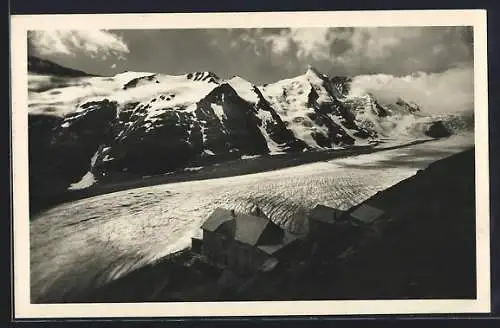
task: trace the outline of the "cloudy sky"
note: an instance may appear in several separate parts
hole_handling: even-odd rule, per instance
[[[309,64],[330,75],[343,75],[358,76],[355,81],[357,85],[388,101],[400,96],[419,103],[427,110],[433,112],[469,110],[473,104],[473,58],[472,27],[404,27],[350,28],[253,29],[121,30],[105,30],[32,31],[28,33],[28,53],[54,61],[62,65],[101,75],[112,75],[127,70],[179,74],[195,71],[212,71],[222,77],[241,76],[257,84],[267,83],[302,74]]]

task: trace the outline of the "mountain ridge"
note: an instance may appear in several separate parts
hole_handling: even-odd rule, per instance
[[[215,157],[214,161],[241,157],[245,155],[262,155],[344,148],[355,145],[368,145],[386,140],[404,141],[422,138],[445,137],[469,127],[467,122],[461,125],[460,118],[456,118],[452,125],[446,123],[448,116],[435,117],[425,114],[418,105],[401,99],[393,104],[382,104],[371,94],[354,95],[350,93],[351,77],[329,77],[311,66],[301,75],[263,85],[257,85],[239,76],[224,80],[211,71],[191,72],[175,75],[146,72],[123,72],[111,77],[81,76],[84,72],[65,75],[61,65],[44,63],[44,76],[38,68],[28,76],[29,84],[30,143],[38,148],[30,156],[30,175],[44,181],[43,175],[61,177],[61,185],[73,184],[90,172],[98,180],[107,180],[110,176],[133,173],[140,175],[160,174],[170,172],[207,157]],[[51,159],[42,158],[44,153],[50,155]]]
[[[27,68],[29,73],[36,74],[49,74],[57,76],[77,77],[81,77],[98,76],[79,70],[62,66],[49,60],[43,59],[29,54],[27,62]]]

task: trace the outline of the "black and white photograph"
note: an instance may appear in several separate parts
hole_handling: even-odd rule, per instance
[[[134,305],[151,306],[158,316],[207,314],[208,309],[222,315],[268,314],[277,306],[277,314],[413,312],[412,306],[428,301],[433,311],[481,312],[489,310],[487,127],[485,16],[474,10],[441,16],[434,12],[427,25],[425,13],[394,14],[394,24],[373,12],[371,23],[350,13],[332,13],[333,17],[275,14],[239,16],[231,14],[188,16],[162,15],[119,17],[68,17],[19,17],[13,60],[14,88],[12,107],[14,155],[14,218],[16,295],[39,316],[53,308],[59,317],[67,305],[76,313],[99,317],[107,309],[131,307],[124,315],[132,315]]]

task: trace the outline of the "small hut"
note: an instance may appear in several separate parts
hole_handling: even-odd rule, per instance
[[[235,211],[217,208],[202,225],[203,237],[201,241],[201,254],[210,260],[216,265],[228,268],[239,274],[244,274],[254,272],[260,269],[265,263],[276,262],[280,260],[286,248],[294,242],[298,238],[293,238],[280,227],[273,222],[259,211],[259,216],[240,213],[236,213]]]
[[[370,225],[379,220],[385,217],[385,212],[379,209],[366,204],[362,204],[351,212],[349,216],[351,220],[354,224],[358,226],[363,227]]]
[[[321,256],[323,255],[331,257],[338,252],[342,251],[351,241],[354,237],[357,229],[352,226],[346,219],[346,212],[342,210],[322,205],[317,205],[309,214],[308,220],[309,224],[309,239],[313,244],[315,254]]]
[[[312,210],[309,214],[309,234],[316,237],[319,236],[330,235],[337,229],[338,225],[343,219],[345,211],[335,208],[329,207],[324,205],[318,204]]]

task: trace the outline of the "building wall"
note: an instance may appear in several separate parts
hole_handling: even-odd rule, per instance
[[[213,261],[222,264],[227,264],[227,255],[229,247],[230,242],[223,236],[219,234],[212,232],[204,230],[203,233],[203,239],[202,254],[204,255]]]
[[[247,273],[256,271],[263,263],[268,257],[267,255],[256,248],[236,241],[234,241],[231,245],[229,252],[228,264],[231,269],[238,273]]]
[[[191,250],[196,253],[200,253],[202,248],[202,240],[201,240],[197,238],[192,238],[191,246]]]
[[[338,223],[333,225],[321,222],[313,222],[312,226],[313,228],[308,237],[313,242],[317,243],[316,254],[321,257],[323,256],[332,257],[336,256],[356,242],[356,238],[359,234],[361,229],[352,227],[347,224]]]
[[[269,256],[257,248],[231,239],[227,239],[220,234],[204,230],[201,251],[202,254],[214,262],[222,265],[226,265],[236,273],[242,274],[251,273],[257,271]]]
[[[305,251],[305,244],[303,240],[299,239],[297,239],[285,246],[273,255],[275,257],[281,261],[287,261],[295,259],[303,255],[303,251]]]

